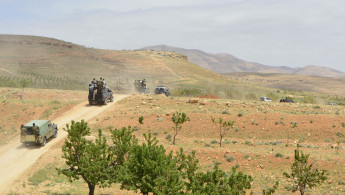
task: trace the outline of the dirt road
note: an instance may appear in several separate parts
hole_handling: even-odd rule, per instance
[[[69,111],[62,116],[51,122],[57,123],[59,128],[58,137],[52,139],[48,141],[46,146],[42,147],[38,146],[27,146],[21,143],[19,137],[13,142],[0,148],[0,194],[4,194],[16,178],[17,178],[37,160],[53,146],[61,140],[66,138],[67,134],[63,129],[71,120],[80,121],[82,118],[86,121],[90,120],[96,116],[100,113],[108,109],[112,106],[117,102],[128,96],[123,95],[115,97],[114,102],[107,105],[106,106],[100,105],[89,106],[87,101],[79,104]]]

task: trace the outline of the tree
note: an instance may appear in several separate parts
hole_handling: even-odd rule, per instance
[[[212,122],[215,124],[219,125],[219,133],[220,137],[220,141],[219,143],[221,148],[222,142],[222,140],[225,135],[227,130],[234,125],[235,121],[225,121],[221,118],[220,117],[218,121],[215,120],[215,118],[211,117]]]
[[[81,122],[76,122],[72,121],[70,127],[68,123],[65,130],[68,132],[68,136],[62,148],[63,153],[62,158],[66,159],[66,164],[68,167],[68,169],[58,169],[59,174],[62,174],[69,178],[69,181],[72,182],[75,180],[79,180],[81,176],[88,185],[89,189],[89,195],[93,195],[96,187],[98,184],[101,187],[105,187],[109,184],[108,180],[109,180],[113,169],[115,168],[114,163],[114,156],[110,147],[107,145],[105,137],[102,135],[102,131],[99,130],[98,137],[94,142],[90,140],[86,140],[85,136],[90,135],[90,129],[87,124],[83,119]]]
[[[172,128],[175,130],[175,134],[173,140],[173,145],[175,145],[175,140],[179,130],[182,128],[182,125],[180,125],[186,122],[191,120],[189,118],[185,113],[181,113],[177,112],[175,113],[173,113],[173,115],[171,119],[173,122],[175,126],[175,127]]]
[[[140,123],[142,126],[144,118],[143,116],[140,116],[138,120],[139,121],[139,125]]]
[[[214,166],[212,171],[207,171],[206,173],[200,172],[195,172],[191,171],[189,172],[191,180],[191,185],[186,185],[188,186],[187,190],[192,192],[192,194],[245,194],[247,190],[251,189],[251,183],[254,179],[249,175],[244,174],[233,167],[231,172],[225,172],[219,168],[217,162]]]
[[[181,175],[176,164],[177,160],[172,156],[172,150],[167,156],[165,148],[162,145],[158,146],[158,142],[156,138],[152,138],[151,132],[148,135],[144,134],[145,142],[140,145],[134,145],[131,150],[128,160],[124,162],[119,175],[121,182],[121,189],[134,190],[136,193],[139,189],[142,194],[154,193],[155,194],[175,194],[181,192],[184,186],[181,179]]]
[[[24,78],[20,80],[20,86],[23,88],[22,93],[20,97],[21,100],[23,97],[24,89],[30,86],[31,82],[32,81],[28,78]]]
[[[297,144],[297,148],[295,151],[295,160],[293,164],[291,166],[291,174],[284,172],[283,175],[292,180],[293,185],[292,188],[292,192],[299,190],[301,194],[302,195],[305,193],[305,190],[307,186],[311,188],[315,187],[320,184],[324,182],[327,178],[325,175],[325,170],[312,169],[313,165],[312,163],[308,165],[308,160],[310,155],[308,154],[304,155],[302,151],[299,151],[299,147]]]
[[[133,146],[137,145],[138,141],[135,136],[136,135],[132,135],[132,134],[134,130],[130,126],[126,127],[128,128],[124,127],[120,130],[120,129],[109,130],[111,131],[111,136],[114,146],[114,152],[113,152],[116,157],[117,166],[118,165],[123,165],[126,159],[126,155],[128,157],[130,151]]]

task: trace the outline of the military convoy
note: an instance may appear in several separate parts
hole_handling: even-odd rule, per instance
[[[134,89],[135,87],[136,92],[141,93],[149,94],[147,93],[149,93],[149,89],[146,84],[146,80],[144,79],[142,80],[135,80],[134,85]]]
[[[57,124],[51,123],[50,120],[33,120],[23,125],[21,125],[21,142],[24,143],[32,143],[41,144],[41,146],[45,146],[47,142],[48,139],[52,137],[56,138],[57,137],[58,129]]]
[[[107,87],[104,80],[100,80],[98,81],[92,80],[94,81],[90,84],[89,85],[89,93],[88,97],[89,103],[90,105],[94,104],[101,103],[105,105],[109,102],[107,101],[113,102],[114,100],[113,92]]]

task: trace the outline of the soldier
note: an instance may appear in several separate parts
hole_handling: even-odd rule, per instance
[[[36,142],[37,141],[39,132],[38,133],[38,128],[35,124],[34,122],[33,124],[33,128],[32,126],[33,133],[35,137]]]
[[[93,100],[95,100],[95,95],[97,94],[98,88],[98,80],[96,80],[94,85],[93,92]]]
[[[103,82],[104,88],[106,86],[106,82],[104,78],[103,77]]]
[[[96,82],[95,78],[94,77],[91,83],[94,85]]]

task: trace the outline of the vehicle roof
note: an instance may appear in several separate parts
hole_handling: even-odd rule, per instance
[[[164,86],[158,86],[155,88],[167,88]]]
[[[43,125],[49,123],[47,122],[51,122],[48,120],[33,120],[29,122],[24,125],[24,126],[28,127],[32,127],[33,125],[34,122],[35,124],[35,126],[39,126],[39,127]]]

